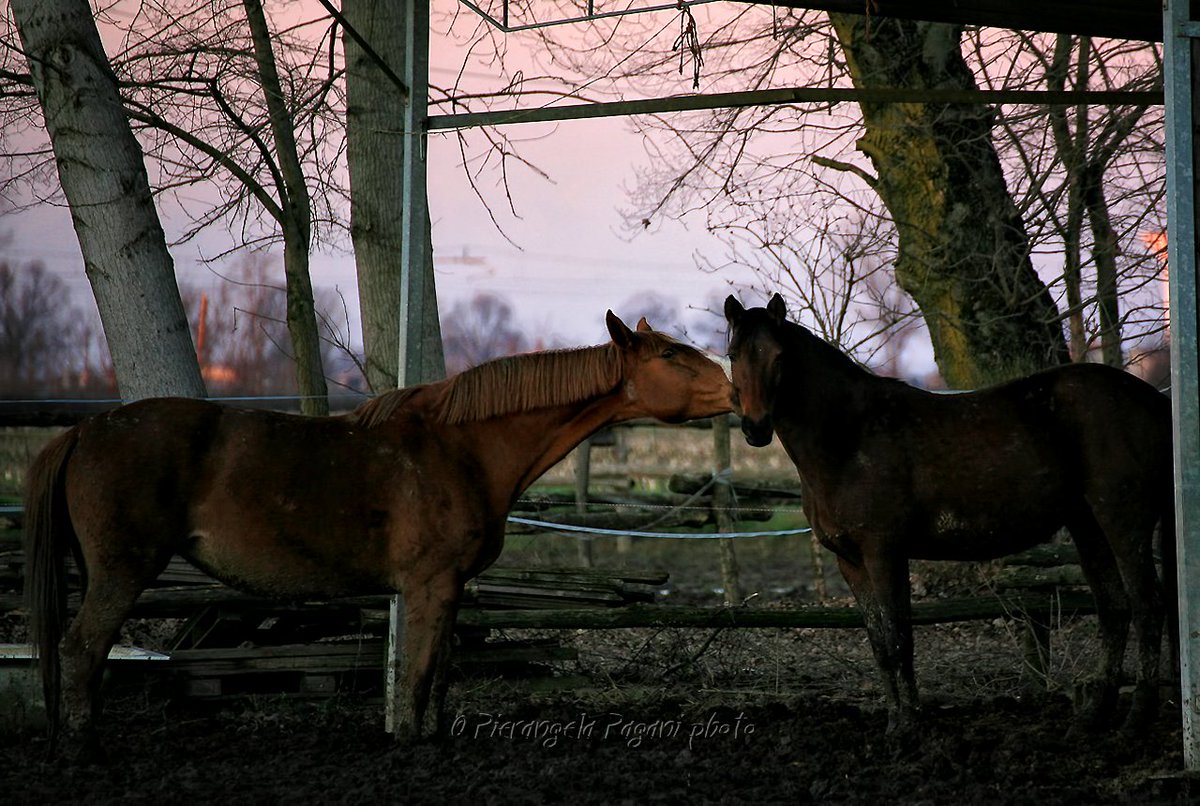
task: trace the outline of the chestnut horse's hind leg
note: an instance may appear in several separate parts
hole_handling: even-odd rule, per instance
[[[1068,527],[1079,553],[1080,565],[1095,598],[1102,651],[1094,677],[1081,687],[1076,701],[1076,725],[1085,730],[1098,730],[1110,719],[1115,708],[1131,618],[1130,604],[1117,562],[1099,526],[1090,512],[1083,512],[1070,519]]]
[[[64,738],[76,753],[91,753],[98,749],[95,745],[94,725],[100,706],[100,689],[104,663],[121,627],[141,592],[167,564],[164,560],[158,568],[126,569],[124,573],[111,567],[96,567],[90,570],[87,588],[79,611],[60,644],[65,732]]]
[[[440,732],[445,729],[443,707],[447,684],[447,673],[454,625],[462,587],[455,574],[419,585],[409,584],[404,595],[405,617],[405,632],[404,663],[405,673],[403,699],[396,717],[395,734],[398,740],[418,739],[423,735],[426,715],[431,698],[435,713],[436,728]]]
[[[839,566],[862,612],[878,669],[881,673],[888,702],[888,733],[902,733],[912,727],[919,715],[919,702],[913,665],[913,645],[911,615],[911,587],[909,581],[907,560],[901,557],[888,559],[866,554],[861,564],[839,557]]]

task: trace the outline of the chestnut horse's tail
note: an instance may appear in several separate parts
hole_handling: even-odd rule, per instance
[[[29,616],[29,632],[35,655],[39,660],[47,717],[52,745],[57,734],[60,706],[60,663],[58,649],[66,618],[67,591],[66,556],[68,551],[78,551],[78,540],[67,510],[64,492],[64,469],[77,441],[77,429],[72,428],[49,443],[36,458],[29,471],[25,494],[24,550],[26,558],[25,591]]]

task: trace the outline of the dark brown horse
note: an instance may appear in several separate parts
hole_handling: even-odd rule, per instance
[[[348,416],[313,418],[231,408],[193,399],[146,399],[94,417],[53,440],[32,464],[27,491],[26,545],[32,633],[40,660],[52,731],[59,725],[60,693],[67,736],[86,741],[92,737],[102,666],[119,628],[140,594],[177,554],[237,589],[291,600],[399,591],[405,604],[404,692],[396,723],[399,737],[420,736],[430,698],[441,731],[447,654],[464,582],[489,566],[501,552],[507,514],[520,493],[582,440],[607,424],[645,416],[675,422],[729,412],[731,388],[723,365],[695,349],[650,329],[643,319],[634,333],[609,311],[610,345],[540,353],[491,361],[448,380],[382,394]],[[65,634],[65,555],[73,550],[87,576],[81,609]]]
[[[1132,729],[1153,714],[1156,702],[1164,602],[1152,555],[1152,537],[1156,524],[1163,521],[1164,556],[1173,560],[1171,416],[1168,399],[1151,386],[1118,369],[1092,364],[1067,365],[970,394],[938,395],[873,375],[801,326],[787,321],[785,303],[777,293],[765,308],[746,309],[731,295],[726,302],[736,406],[748,443],[765,447],[776,432],[799,473],[805,513],[820,541],[834,553],[863,614],[889,703],[889,729],[908,726],[919,709],[914,675],[908,560],[985,560],[1020,551],[1052,538],[1062,526],[1070,530],[1097,604],[1103,651],[1096,681],[1086,687],[1077,715],[1082,727],[1096,727],[1114,704],[1131,620],[1139,645],[1136,692],[1125,726]]]

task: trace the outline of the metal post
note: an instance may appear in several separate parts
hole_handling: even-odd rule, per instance
[[[1166,138],[1172,399],[1174,424],[1175,500],[1179,594],[1180,665],[1185,766],[1190,770],[1200,770],[1200,388],[1197,377],[1197,272],[1196,235],[1197,229],[1196,180],[1197,146],[1195,131],[1199,119],[1197,83],[1200,27],[1194,20],[1190,0],[1167,0],[1164,12],[1164,52],[1166,116]]]
[[[423,346],[421,336],[425,301],[424,278],[429,246],[424,225],[427,218],[426,162],[429,44],[429,0],[405,0],[398,11],[404,15],[405,51],[402,80],[409,91],[405,105],[403,128],[405,146],[401,174],[403,199],[402,220],[400,318],[397,375],[397,386],[402,387],[421,381]],[[385,726],[388,732],[395,732],[398,720],[397,710],[403,690],[405,616],[403,596],[392,596],[386,664]]]

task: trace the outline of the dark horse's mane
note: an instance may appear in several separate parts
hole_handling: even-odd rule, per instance
[[[900,380],[878,375],[852,358],[836,346],[823,339],[802,325],[788,321],[784,321],[782,331],[785,337],[790,340],[792,346],[800,352],[806,365],[810,367],[809,361],[814,358],[824,361],[829,365],[855,375],[869,378],[884,384],[895,384],[906,385]]]
[[[610,391],[619,383],[622,373],[620,354],[613,344],[593,347],[539,352],[496,359],[467,370],[436,385],[443,387],[439,396],[435,415],[441,423],[452,425],[573,402]],[[412,386],[381,394],[358,407],[350,416],[352,421],[367,428],[373,427],[385,421],[416,392],[425,387]]]

